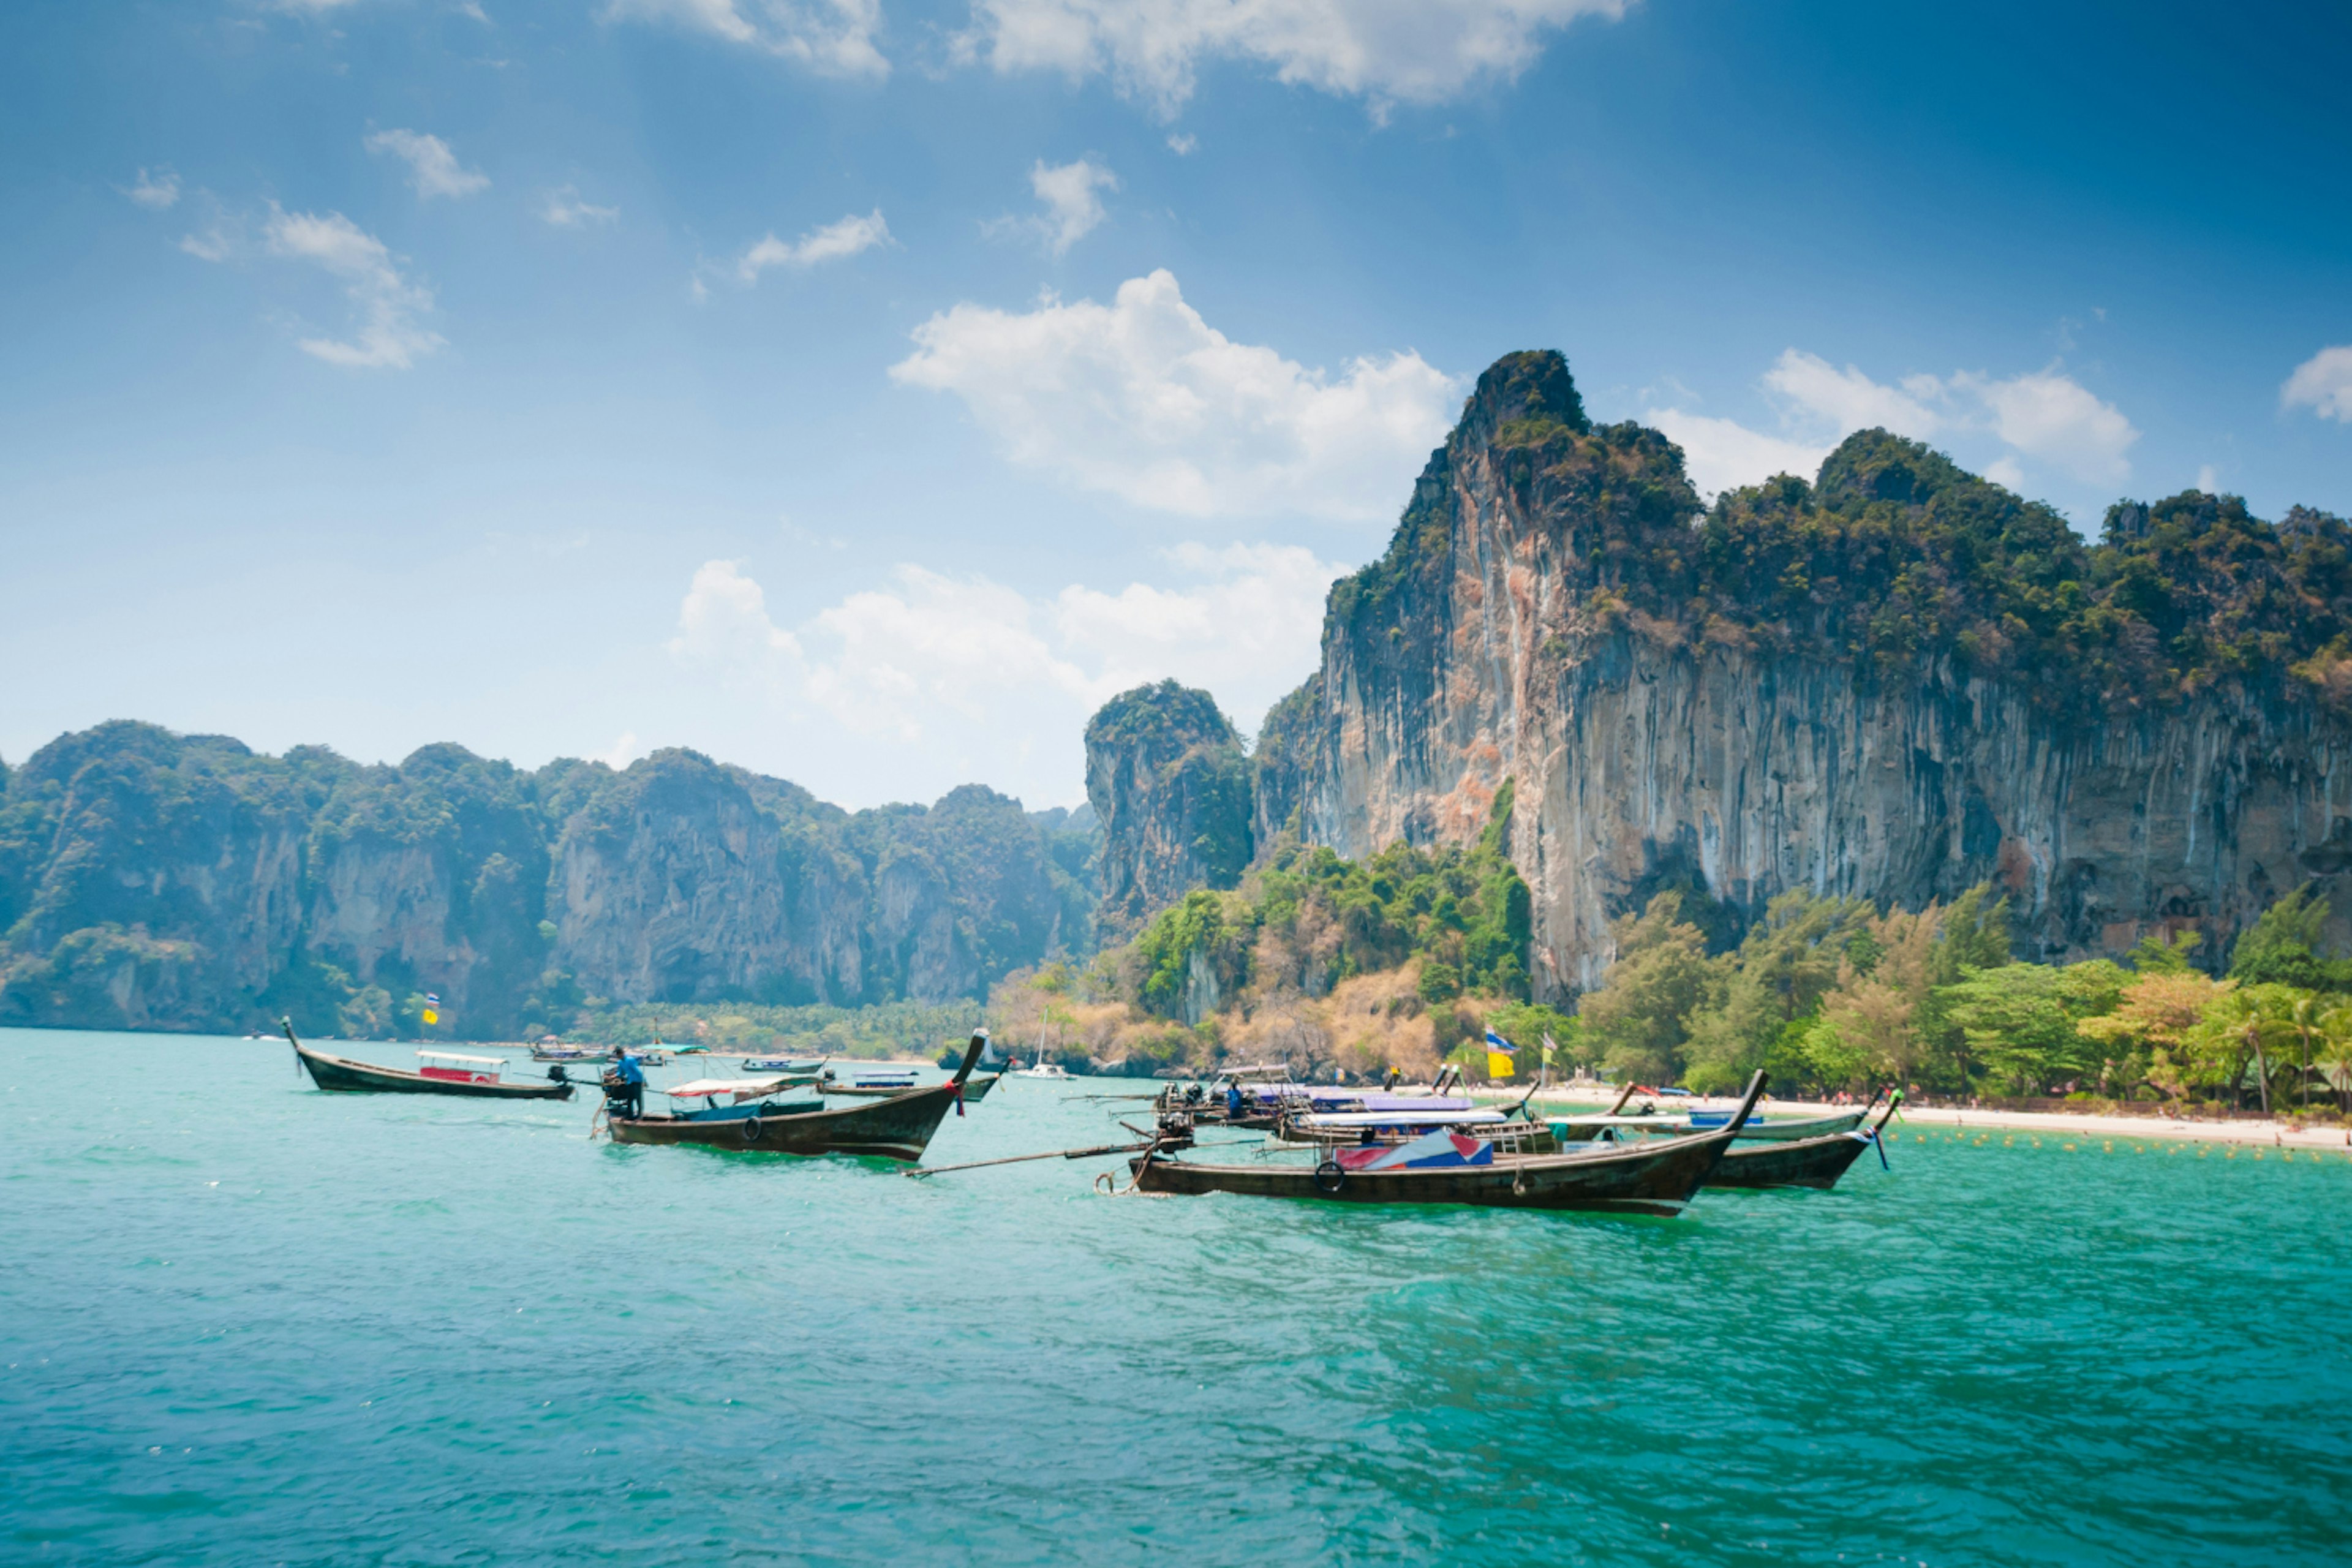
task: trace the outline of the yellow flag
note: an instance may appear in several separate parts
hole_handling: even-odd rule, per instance
[[[1509,1055],[1490,1050],[1487,1054],[1487,1069],[1490,1079],[1504,1079],[1512,1076],[1516,1070],[1514,1058]]]
[[[436,1025],[438,1021],[438,1016],[436,1011],[429,1007],[422,1011],[422,1022],[428,1026]]]

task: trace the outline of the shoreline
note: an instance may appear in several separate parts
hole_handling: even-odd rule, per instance
[[[1889,1128],[1891,1142],[1904,1126],[2020,1131],[2061,1135],[2137,1138],[2146,1140],[2352,1151],[2352,1128],[2336,1126],[2298,1128],[2287,1120],[2221,1121],[2093,1112],[2065,1113],[1916,1106],[1906,1101]],[[1540,1091],[1531,1098],[1531,1106],[1571,1106],[1577,1109],[1606,1109],[1606,1100],[1595,1107],[1591,1090],[1580,1088],[1572,1092]],[[1823,1115],[1852,1108],[1795,1100],[1770,1100],[1765,1109],[1782,1115]],[[1688,1104],[1705,1110],[1734,1109],[1738,1101],[1721,1097],[1693,1097]],[[1526,1091],[1474,1089],[1474,1097],[1512,1102]]]

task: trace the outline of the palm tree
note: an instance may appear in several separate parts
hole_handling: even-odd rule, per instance
[[[2320,1016],[2318,1022],[2321,1037],[2332,1054],[2322,1058],[2320,1066],[2336,1069],[2332,1086],[2337,1092],[2340,1110],[2352,1115],[2352,1004],[2342,1004],[2328,1009]]]
[[[2316,994],[2305,993],[2294,999],[2285,1022],[2297,1035],[2301,1049],[2300,1098],[2303,1108],[2308,1110],[2308,1083],[2312,1058],[2311,1047],[2313,1039],[2320,1031],[2320,1021],[2326,1012],[2320,997]]]

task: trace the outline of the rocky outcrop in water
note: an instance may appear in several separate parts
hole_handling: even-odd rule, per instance
[[[2021,954],[2059,960],[2120,952],[2147,931],[2204,931],[2208,961],[2271,899],[2305,880],[2352,870],[2352,739],[2343,714],[2352,530],[2300,507],[2284,530],[2248,517],[2235,499],[2195,495],[2116,510],[2105,546],[2084,547],[2057,518],[1880,431],[1851,438],[1812,484],[1788,479],[1701,509],[1666,438],[1635,425],[1593,427],[1558,354],[1507,358],[1483,376],[1458,428],[1424,470],[1387,555],[1332,591],[1318,671],[1267,718],[1257,753],[1255,835],[1264,844],[1284,826],[1353,858],[1395,841],[1468,843],[1504,780],[1517,781],[1511,856],[1535,893],[1535,980],[1552,994],[1592,984],[1611,957],[1609,921],[1667,886],[1705,894],[1738,926],[1781,889],[1801,888],[1915,907],[1990,879],[2011,897]]]
[[[0,779],[0,1023],[241,1029],[289,1011],[309,1033],[414,1033],[427,994],[457,1032],[492,1037],[562,1024],[583,1000],[869,1003],[978,996],[1011,968],[1092,948],[1092,825],[1040,813],[974,785],[934,804],[846,814],[791,784],[671,750],[621,771],[569,760],[530,773],[448,745],[425,747],[396,767],[360,767],[317,747],[262,757],[234,741],[121,722],[58,740]]]
[[[1237,732],[1210,694],[1169,681],[1133,689],[1109,700],[1091,718],[1085,733],[1089,803],[1104,826],[1097,922],[1106,940],[1129,935],[1145,918],[1193,887],[1231,888],[1252,858],[1252,771]]]

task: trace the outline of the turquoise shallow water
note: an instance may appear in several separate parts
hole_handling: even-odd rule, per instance
[[[0,1561],[116,1563],[2315,1563],[2352,1557],[2350,1163],[2084,1142],[1901,1141],[1889,1174],[1867,1160],[1834,1194],[1710,1194],[1677,1221],[1094,1197],[1090,1164],[1054,1162],[909,1182],[882,1164],[614,1147],[584,1139],[590,1106],[321,1095],[295,1081],[287,1047],[259,1042],[0,1031],[10,1127],[0,1147],[0,1467],[7,1477]],[[1088,1087],[1011,1082],[932,1144],[934,1163],[1116,1136]]]

